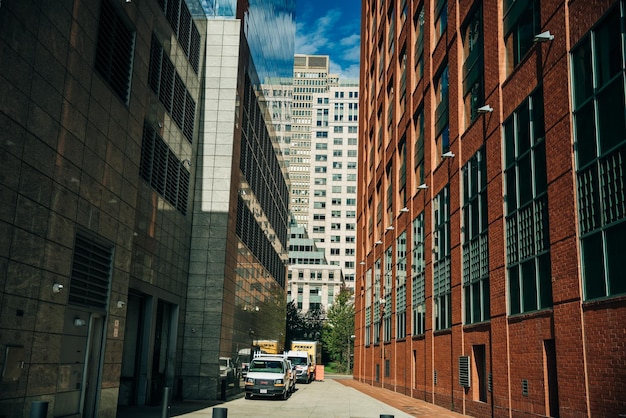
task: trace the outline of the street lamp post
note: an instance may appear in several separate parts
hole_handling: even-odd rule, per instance
[[[349,339],[348,340],[348,350],[347,369],[349,374],[353,373],[352,372],[351,350],[352,344],[353,346],[353,341],[355,337],[355,335],[350,335]]]

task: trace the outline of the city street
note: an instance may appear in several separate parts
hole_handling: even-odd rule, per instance
[[[326,376],[325,381],[318,381],[308,384],[297,384],[297,390],[285,401],[278,399],[244,399],[243,394],[221,404],[194,401],[175,403],[171,406],[170,417],[205,418],[271,418],[375,418],[386,417],[400,418],[423,417],[460,417],[461,415],[443,408],[390,391],[355,382],[350,377],[340,376]],[[156,407],[129,407],[119,411],[118,418],[137,418],[160,417],[162,409]],[[223,408],[219,410],[213,412],[215,408]]]

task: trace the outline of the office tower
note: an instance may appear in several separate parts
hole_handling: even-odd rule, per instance
[[[357,237],[356,334],[354,378],[474,416],[615,416],[626,408],[626,391],[620,365],[625,363],[626,315],[624,268],[626,179],[624,175],[625,129],[624,1],[559,2],[508,0],[501,2],[427,0],[363,1],[362,7],[359,176]]]
[[[293,68],[294,2],[275,3],[270,14],[266,4],[254,2],[225,2],[218,8],[194,1],[168,0],[125,1],[97,0],[44,3],[3,0],[0,7],[0,82],[5,93],[0,99],[2,216],[0,343],[1,355],[0,411],[8,416],[26,416],[34,401],[47,402],[52,416],[115,416],[119,405],[160,405],[167,387],[174,398],[217,399],[226,391],[237,391],[239,382],[220,379],[219,356],[235,360],[241,349],[252,349],[257,338],[278,339],[284,327],[289,195],[280,155],[274,152],[270,121],[260,86],[266,77],[289,77]],[[269,38],[255,31],[272,28]],[[287,26],[268,25],[273,17]],[[266,46],[259,39],[274,39]]]
[[[339,80],[338,85],[329,87],[328,93],[314,93],[312,102],[310,190],[309,195],[309,220],[308,225],[309,235],[316,243],[318,247],[324,250],[329,264],[341,267],[346,284],[349,288],[354,289],[356,245],[357,158],[358,144],[358,82],[354,80]]]
[[[311,138],[313,117],[312,113],[313,95],[326,93],[333,78],[329,76],[329,56],[294,55],[293,78],[292,129],[289,159],[289,176],[291,180],[291,188],[290,192],[291,200],[290,208],[298,224],[308,227],[309,219],[310,179]]]
[[[298,224],[304,226],[319,248],[324,249],[329,264],[340,266],[347,285],[352,289],[354,285],[355,269],[356,221],[356,194],[358,115],[358,80],[342,80],[337,74],[329,74],[329,56],[296,55],[294,59],[291,140],[289,151],[289,175],[291,183],[291,210]]]

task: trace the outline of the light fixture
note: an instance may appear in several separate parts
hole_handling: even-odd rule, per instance
[[[117,303],[117,308],[125,308],[123,307],[127,304],[124,301],[120,300],[118,300]]]
[[[406,207],[402,207],[404,208],[400,209],[400,212],[409,212],[409,209]]]
[[[73,325],[76,327],[82,327],[87,325],[86,321],[83,319],[79,318],[75,318],[73,322]]]
[[[386,303],[385,299],[381,298],[380,297],[379,302],[382,306],[383,305]]]
[[[184,159],[182,162],[183,165],[187,165],[188,168],[190,168],[192,164],[191,165],[191,160],[189,159]]]
[[[54,283],[52,287],[53,294],[54,293],[60,293],[63,288],[64,288],[63,284],[58,283]]]
[[[534,36],[533,40],[535,43],[551,41],[554,39],[554,35],[551,34],[550,31],[546,31],[541,33]]]
[[[493,112],[493,108],[489,105],[488,104],[478,108],[477,111],[479,113],[489,113]]]
[[[428,189],[428,185],[427,185],[424,183],[421,184],[416,188],[422,190]]]
[[[380,245],[384,243],[380,240],[378,240],[373,244],[376,245]]]
[[[364,261],[360,261],[359,265],[360,264],[361,265],[365,265],[366,263]]]
[[[455,156],[455,154],[450,151],[447,152],[443,154],[442,153],[442,158],[454,158]]]
[[[395,229],[394,228],[391,224],[390,226],[386,227],[386,230],[390,231]]]

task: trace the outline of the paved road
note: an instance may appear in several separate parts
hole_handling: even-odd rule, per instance
[[[242,396],[235,399],[212,406],[200,403],[185,403],[185,405],[172,405],[170,412],[170,417],[203,418],[213,418],[213,408],[226,408],[215,412],[219,418],[306,418],[310,417],[319,418],[378,418],[385,415],[397,418],[411,418],[411,416],[393,407],[371,397],[351,387],[346,386],[333,379],[305,384],[296,384],[296,391],[287,400],[271,399],[246,399]],[[118,418],[132,417],[136,418],[161,416],[158,408],[145,408],[139,409],[131,408],[118,414]]]
[[[395,392],[356,381],[351,376],[327,375],[325,381],[297,385],[297,390],[287,401],[270,399],[244,399],[243,393],[229,397],[229,401],[190,401],[174,402],[169,412],[169,417],[200,418],[296,418],[379,418],[383,417],[404,418],[418,417],[437,418],[465,418],[465,416],[442,407]],[[116,418],[161,418],[163,411],[162,407],[142,407],[120,407]]]

